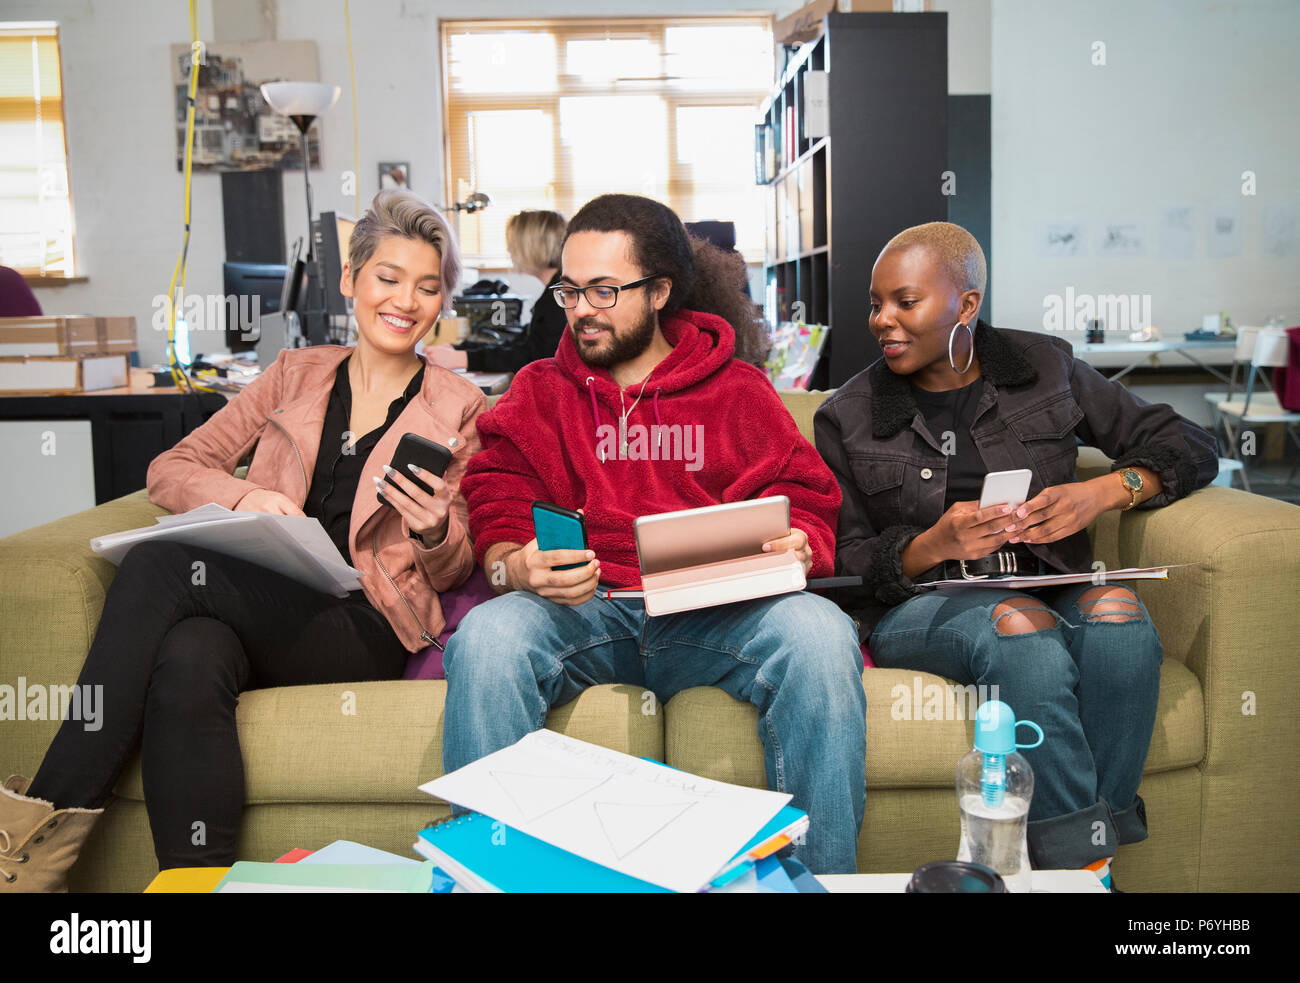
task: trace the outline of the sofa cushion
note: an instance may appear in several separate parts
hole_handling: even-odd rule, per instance
[[[936,675],[903,670],[875,668],[862,673],[867,697],[867,783],[869,788],[953,787],[956,763],[973,745],[973,721],[951,714],[951,719],[924,720],[927,704],[933,709],[952,692],[951,704],[968,717],[968,698],[963,691],[950,689],[954,684]],[[669,764],[686,771],[737,784],[760,787],[765,784],[763,751],[758,736],[758,711],[713,687],[697,687],[681,692],[666,705],[665,747]],[[1199,680],[1181,663],[1166,661],[1162,666],[1158,715],[1144,773],[1150,774],[1199,764],[1205,757],[1205,717]],[[919,693],[921,719],[916,719]]]
[[[423,680],[329,684],[252,690],[240,695],[237,716],[245,773],[246,802],[250,805],[273,803],[427,803],[433,801],[417,786],[442,775],[442,729],[446,682]],[[551,712],[547,726],[556,731],[629,754],[664,759],[663,714],[644,699],[641,686],[605,685],[590,688],[575,700]],[[138,756],[122,774],[115,790],[119,796],[143,802],[144,797]],[[655,712],[642,713],[648,704]]]

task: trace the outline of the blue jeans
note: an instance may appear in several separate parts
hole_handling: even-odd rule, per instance
[[[856,873],[856,846],[865,806],[865,695],[861,679],[862,661],[854,625],[832,602],[812,594],[796,593],[653,618],[646,616],[641,600],[591,600],[578,606],[566,606],[517,590],[475,607],[460,624],[443,655],[448,688],[443,733],[443,767],[447,773],[511,744],[545,725],[549,709],[572,700],[589,686],[610,683],[636,684],[651,690],[661,705],[689,686],[714,686],[757,707],[769,788],[792,794],[792,804],[810,814],[810,831],[795,853],[815,873]]]
[[[997,686],[996,697],[1011,706],[1017,717],[1040,724],[1046,738],[1038,748],[1022,752],[1033,768],[1035,783],[1027,833],[1034,866],[1041,868],[1077,868],[1114,854],[1116,845],[1141,841],[1147,836],[1145,807],[1137,793],[1156,717],[1163,647],[1141,600],[1115,603],[1111,617],[1122,614],[1125,620],[1097,620],[1104,615],[1079,598],[1093,587],[1092,583],[1032,592],[971,588],[928,592],[913,597],[886,613],[870,636],[870,652],[878,666],[936,673],[962,685]],[[1037,600],[1052,610],[1056,625],[1013,635],[996,626],[994,610],[1001,602]]]

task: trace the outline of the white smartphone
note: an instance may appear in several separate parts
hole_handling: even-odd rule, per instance
[[[1019,506],[1026,501],[1033,473],[1028,469],[1013,470],[989,473],[985,475],[978,508],[983,509],[996,505],[1004,505]]]

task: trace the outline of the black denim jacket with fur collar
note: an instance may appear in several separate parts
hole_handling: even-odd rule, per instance
[[[1046,487],[1075,481],[1078,442],[1096,447],[1114,459],[1113,470],[1142,465],[1159,474],[1163,489],[1137,508],[1158,508],[1210,483],[1218,472],[1215,437],[1165,404],[1149,404],[1074,356],[1069,342],[1043,333],[996,329],[980,320],[974,335],[984,386],[970,433],[989,472],[1026,468],[1033,472],[1030,498]],[[901,571],[901,553],[913,538],[937,522],[944,512],[947,462],[939,435],[931,434],[919,413],[906,378],[894,374],[882,358],[849,380],[818,408],[814,421],[816,447],[839,481],[843,499],[838,521],[836,573],[864,577],[864,588],[839,592],[838,602],[855,618],[864,641],[886,611],[920,591]],[[1053,571],[1085,572],[1091,569],[1091,546],[1085,530],[1061,541],[1027,546]]]

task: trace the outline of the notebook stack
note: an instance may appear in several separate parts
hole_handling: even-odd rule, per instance
[[[413,848],[469,892],[606,892],[637,893],[799,889],[794,882],[807,871],[793,862],[788,871],[774,855],[801,838],[808,827],[808,815],[788,805],[789,795],[713,781],[544,730],[420,787],[465,811],[420,831]]]

